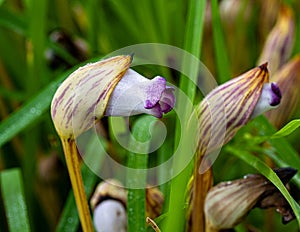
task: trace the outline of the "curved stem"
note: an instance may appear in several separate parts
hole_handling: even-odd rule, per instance
[[[94,231],[90,212],[85,191],[81,174],[80,169],[80,155],[78,152],[76,145],[75,140],[71,139],[65,139],[61,138],[67,166],[71,182],[78,211],[83,231],[86,232],[90,232]]]

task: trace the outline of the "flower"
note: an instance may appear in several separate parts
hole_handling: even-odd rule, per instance
[[[219,86],[210,92],[200,103],[196,108],[198,120],[198,129],[196,138],[198,147],[195,157],[194,172],[194,180],[191,189],[191,203],[188,211],[189,223],[188,231],[204,231],[204,227],[205,223],[203,211],[204,201],[207,192],[212,184],[212,172],[210,168],[217,156],[218,152],[215,152],[219,149],[226,143],[230,141],[240,128],[246,124],[249,120],[271,108],[275,107],[280,103],[281,95],[280,91],[276,83],[268,83],[269,79],[267,64],[263,64]]]
[[[104,116],[127,116],[142,113],[148,113],[153,115],[159,117],[168,112],[173,108],[175,101],[172,87],[168,87],[164,78],[158,76],[151,81],[143,77],[129,68],[132,60],[132,56],[117,56],[81,67],[71,74],[59,87],[54,95],[51,105],[51,115],[56,130],[61,139],[67,165],[83,231],[92,231],[93,227],[80,170],[80,155],[77,149],[75,139],[90,128],[100,119]]]
[[[277,83],[268,83],[269,77],[267,68],[267,64],[263,64],[219,86],[210,92],[196,108],[199,120],[197,141],[198,139],[198,149],[201,156],[208,154],[219,148],[230,140],[242,126],[243,126],[251,119],[279,105],[281,98],[281,93]]]
[[[85,65],[74,72],[60,85],[53,98],[51,106],[51,115],[56,129],[59,134],[64,137],[76,137],[93,126],[95,122],[104,116],[127,116],[144,113],[150,114],[159,117],[168,112],[174,107],[175,99],[172,87],[166,86],[166,80],[162,77],[155,77],[152,81],[146,78],[129,68],[132,58],[131,56],[117,56],[94,63]]]
[[[249,211],[255,207],[263,208],[266,209],[275,207],[281,214],[282,212],[284,222],[294,219],[294,216],[291,208],[277,188],[268,180],[263,176],[259,174],[246,175],[243,179],[240,179],[232,181],[222,182],[210,189],[206,197],[204,210],[206,218],[210,227],[220,230],[221,229],[227,229],[232,228],[241,222],[242,219],[247,215]],[[291,168],[283,168],[274,170],[284,184],[287,184],[291,178],[295,175],[297,171]]]

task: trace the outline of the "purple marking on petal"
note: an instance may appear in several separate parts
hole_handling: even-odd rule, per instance
[[[281,100],[281,96],[282,98],[281,92],[277,84],[273,82],[272,84],[271,82],[272,98],[270,104],[271,106],[275,106],[279,105],[279,104]]]
[[[53,119],[55,117],[57,108],[61,101],[63,100],[64,96],[69,89],[72,84],[73,83],[69,83],[67,87],[65,88],[61,94],[62,95],[60,95],[56,98],[52,107],[53,110],[52,115]]]
[[[85,72],[80,75],[85,75],[84,79],[83,77],[78,83],[78,87],[79,85],[80,87],[85,85],[86,83],[90,81],[94,78],[95,78],[102,73],[103,73],[103,70],[93,74],[94,75],[88,75],[89,70],[86,70]]]
[[[166,86],[166,80],[162,77],[155,77],[154,79],[150,80],[146,78],[134,71],[129,69],[114,89],[110,98],[107,106],[105,111],[105,115],[116,116],[126,116],[140,114],[144,113],[152,115],[156,117],[161,118],[163,114],[168,112],[174,107],[175,101],[175,97],[173,93],[173,87]],[[104,97],[107,93],[107,91],[103,91],[105,92]]]
[[[147,99],[145,102],[145,106],[144,104],[145,109],[150,109],[155,106],[153,104],[150,100]]]
[[[158,118],[162,118],[163,112],[162,113],[161,108],[159,104],[157,103],[152,109],[151,107],[151,111],[150,109],[152,115]]]
[[[160,99],[166,87],[166,81],[163,77],[159,77],[159,76],[151,80],[150,84],[147,88],[146,90],[147,98],[145,101],[144,107],[147,109],[150,109],[155,106]]]
[[[175,101],[174,88],[172,87],[167,86],[165,90],[163,92],[160,100],[159,101],[160,107],[161,105],[161,110],[163,113],[167,113],[174,107],[175,103]]]

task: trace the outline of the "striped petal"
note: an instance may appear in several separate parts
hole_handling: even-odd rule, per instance
[[[197,109],[199,120],[199,129],[198,133],[199,149],[199,154],[203,155],[208,154],[217,149],[227,142],[235,135],[237,131],[249,121],[261,96],[264,84],[268,82],[268,74],[267,65],[264,64],[249,71],[236,78],[233,79],[219,86],[209,93],[198,106]]]
[[[277,21],[274,27],[266,39],[264,47],[260,56],[258,60],[258,64],[266,62],[270,63],[269,64],[269,69],[272,76],[277,69],[278,69],[287,61],[291,54],[294,42],[295,27],[294,22],[294,18],[292,10],[287,6],[282,6],[279,12],[279,17],[278,15]]]
[[[241,222],[244,217],[249,213],[249,211],[255,207],[259,207],[265,209],[275,207],[277,211],[280,209],[284,209],[283,218],[285,220],[292,220],[294,217],[292,210],[282,195],[270,181],[260,174],[250,174],[241,179],[234,180],[232,181],[222,182],[210,189],[205,200],[205,213],[208,223],[211,228],[220,230],[223,229],[228,229],[232,228]],[[282,168],[274,170],[283,183],[287,184],[297,171],[291,168]]]
[[[51,106],[51,115],[56,129],[61,138],[73,138],[79,135],[83,132],[92,127],[95,121],[103,116],[106,108],[107,103],[114,88],[121,79],[130,66],[132,58],[131,56],[116,56],[111,58],[83,66],[78,69],[74,72],[60,85],[53,98]]]

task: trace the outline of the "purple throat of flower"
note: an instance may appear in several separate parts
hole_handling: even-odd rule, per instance
[[[271,106],[275,106],[279,105],[282,97],[281,92],[277,84],[273,82],[272,84],[271,82],[271,87],[272,95],[270,103]]]
[[[105,116],[128,116],[135,115],[143,113],[149,114],[154,116],[160,118],[166,113],[172,110],[175,104],[175,100],[174,89],[172,86],[167,86],[166,80],[162,77],[158,76],[150,80],[144,77],[138,73],[131,69],[129,69],[117,85],[112,93],[105,112]]]
[[[252,114],[251,118],[253,118],[271,109],[275,108],[280,105],[281,99],[282,97],[281,92],[278,86],[275,82],[271,82],[273,83],[265,83],[263,86],[262,91],[255,108]]]

